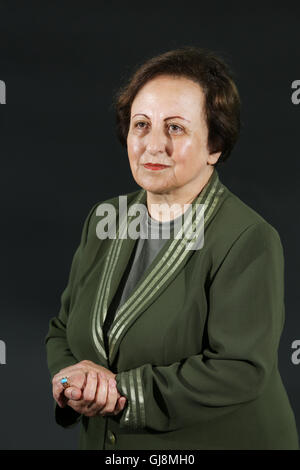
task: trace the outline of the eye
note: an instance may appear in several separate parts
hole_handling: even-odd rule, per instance
[[[168,127],[169,133],[171,129],[171,133],[175,134],[179,134],[183,132],[183,128],[175,124],[170,124],[166,126]],[[134,128],[136,128],[141,130],[145,129],[148,125],[148,123],[143,121],[138,121],[134,124]]]
[[[140,129],[144,129],[147,124],[148,123],[146,123],[142,121],[139,121],[135,123],[134,126],[136,128]]]
[[[178,133],[182,133],[180,132],[184,130],[179,126],[175,124],[169,124],[169,129],[172,128],[171,130],[175,132],[176,134]]]

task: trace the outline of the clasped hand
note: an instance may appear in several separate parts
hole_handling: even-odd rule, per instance
[[[91,361],[85,360],[72,366],[62,369],[54,376],[52,381],[53,389],[53,396],[58,405],[62,408],[68,405],[77,412],[89,417],[95,416],[99,414],[103,416],[108,415],[115,415],[122,411],[126,403],[126,397],[120,395],[116,387],[115,374],[104,367],[96,364]],[[64,377],[68,377],[69,388],[64,389],[60,381]]]

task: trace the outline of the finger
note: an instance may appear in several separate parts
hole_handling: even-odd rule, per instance
[[[85,413],[86,416],[94,416],[98,414],[101,409],[105,406],[107,398],[107,380],[100,371],[97,375],[98,377],[98,385],[94,402],[88,408]]]
[[[66,399],[64,399],[63,390],[64,390],[62,384],[58,385],[53,385],[52,391],[53,395],[53,397],[60,407],[64,407],[66,402]]]
[[[69,381],[70,385],[80,389],[83,390],[85,386],[87,378],[87,374],[83,372],[78,372],[71,376]]]
[[[53,395],[56,400],[59,400],[60,396],[63,395],[64,388],[61,382],[58,382],[53,379],[52,386],[53,391]]]
[[[53,388],[58,394],[61,393],[62,389],[64,389],[64,387],[62,387],[61,381],[62,379],[67,377],[68,379],[68,384],[70,385],[74,385],[79,388],[83,388],[86,381],[86,373],[82,370],[77,370],[79,369],[72,371],[68,371],[68,373],[62,374],[56,374],[53,378],[52,380]]]
[[[78,367],[79,362],[78,364],[63,369],[53,377],[52,381],[53,387],[53,396],[56,401],[61,408],[65,407],[68,400],[68,397],[65,396],[65,389],[61,383],[61,379],[67,376],[68,378],[68,383],[77,387],[83,390],[86,380],[86,374],[82,367]],[[74,397],[78,398],[78,392],[76,392]]]
[[[73,385],[74,385],[79,388],[83,387],[86,381],[86,373],[83,371],[76,371],[78,372],[69,373],[68,375],[60,376],[58,375],[54,376],[54,377],[52,381],[53,385],[58,387],[61,388],[61,380],[66,377],[68,378],[68,384]]]
[[[101,409],[100,414],[106,414],[113,413],[116,405],[118,392],[117,391],[116,383],[115,379],[110,378],[108,381],[108,391],[107,396],[106,405]]]
[[[108,382],[106,378],[100,373],[98,373],[98,388],[96,396],[96,410],[99,414],[99,412],[105,405],[107,400],[108,388]]]
[[[53,396],[56,401],[61,408],[63,408],[66,406],[68,399],[64,394],[65,390],[62,384],[56,384],[58,385],[53,385]]]
[[[70,387],[73,391],[73,387],[80,389],[83,389],[86,381],[86,374],[82,372],[78,373],[77,371],[77,374],[71,377],[69,375],[68,379],[68,383],[71,385],[65,389],[61,383],[54,379],[53,380],[53,395],[55,399],[55,400],[59,402],[63,400],[64,395],[70,398],[70,395],[65,395],[65,391],[70,389]],[[77,391],[75,395],[78,395]]]
[[[80,414],[84,414],[88,416],[93,416],[89,413],[90,405],[90,399],[92,399],[93,393],[93,389],[97,390],[97,374],[90,372],[87,377],[85,387],[83,392],[77,388],[72,387],[65,389],[65,394],[70,394],[70,398],[68,402],[68,405]],[[81,397],[73,399],[73,393],[71,393],[71,388],[73,392],[75,389]],[[85,398],[83,397],[85,393]]]
[[[64,395],[67,399],[79,401],[82,397],[82,393],[81,389],[77,387],[72,386],[67,388],[64,391]]]
[[[121,396],[117,401],[117,403],[114,411],[114,415],[116,415],[121,411],[124,409],[126,402],[126,397]]]
[[[64,378],[68,378],[68,383],[70,383],[71,378],[73,379],[76,377],[81,377],[81,379],[82,381],[82,377],[85,375],[84,371],[76,370],[72,371],[69,371],[64,374],[57,374],[53,377],[52,382],[53,385],[56,386],[60,386],[61,384],[61,380]]]
[[[85,387],[83,391],[83,395],[82,397],[83,403],[87,406],[88,406],[94,402],[97,389],[98,381],[97,373],[93,371],[89,371],[87,375],[87,378]]]
[[[83,399],[75,400],[71,399],[68,401],[68,405],[70,406],[76,411],[81,414],[83,414],[90,417],[91,416],[95,416],[98,412],[97,408],[95,411],[95,400],[90,404],[86,403],[88,402],[82,398]],[[98,382],[97,377],[97,373],[96,375],[96,394],[97,392]],[[89,379],[89,383],[90,385],[90,381]]]

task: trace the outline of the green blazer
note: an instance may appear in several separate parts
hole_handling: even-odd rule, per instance
[[[284,291],[284,261],[282,245],[277,231],[257,213],[238,198],[221,181],[215,168],[209,181],[193,202],[193,228],[198,227],[202,220],[195,204],[204,204],[204,243],[201,249],[189,249],[187,237],[170,238],[148,268],[125,303],[118,310],[108,333],[108,351],[105,347],[102,328],[107,313],[136,242],[133,238],[124,236],[126,219],[117,220],[117,238],[100,240],[95,229],[101,218],[97,214],[98,203],[92,208],[84,224],[80,244],[74,255],[68,283],[61,297],[61,308],[57,316],[51,319],[46,340],[47,359],[51,378],[61,369],[83,360],[90,360],[116,372],[117,389],[127,398],[126,407],[116,416],[100,416],[89,418],[78,414],[69,407],[61,409],[54,402],[56,422],[65,428],[81,422],[79,449],[236,449],[300,449],[294,414],[278,369],[278,347],[285,320]],[[140,203],[146,205],[146,191],[142,189],[127,195],[127,204]],[[119,216],[119,201],[117,196],[104,202],[113,204]],[[134,220],[134,216],[128,216],[127,223]]]

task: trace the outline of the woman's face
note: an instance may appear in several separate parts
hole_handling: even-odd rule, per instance
[[[132,173],[137,184],[148,191],[161,194],[169,194],[181,188],[195,190],[210,177],[212,169],[208,164],[214,164],[218,159],[221,153],[209,154],[207,143],[208,131],[204,111],[205,98],[201,88],[198,84],[186,78],[161,75],[147,82],[136,96],[132,104],[130,124],[127,141],[128,156]],[[160,170],[143,166],[148,163],[167,165]]]

